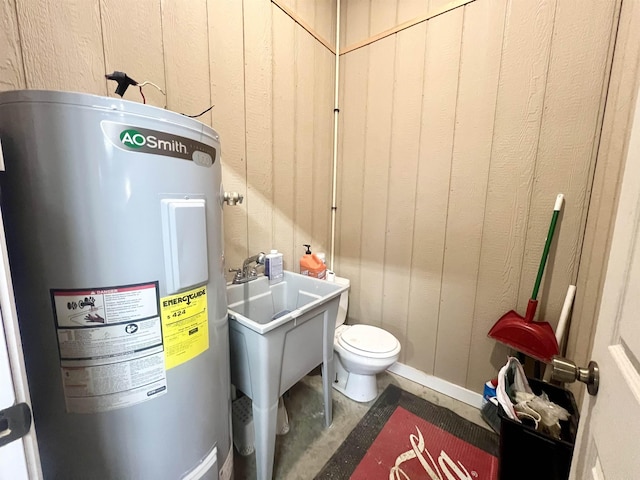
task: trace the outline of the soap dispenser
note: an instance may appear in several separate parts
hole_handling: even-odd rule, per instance
[[[300,274],[322,279],[325,279],[326,271],[326,266],[319,257],[311,252],[311,244],[305,244],[302,246],[306,247],[306,251],[300,260]]]

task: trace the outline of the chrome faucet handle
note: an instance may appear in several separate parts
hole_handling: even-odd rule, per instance
[[[229,268],[229,272],[235,272],[233,283],[234,282],[240,281],[243,277],[243,271],[244,270],[240,269]]]
[[[226,192],[226,190],[223,194],[223,198],[222,203],[226,203],[230,206],[234,206],[238,204],[242,204],[243,203],[244,195],[240,193],[236,192]]]

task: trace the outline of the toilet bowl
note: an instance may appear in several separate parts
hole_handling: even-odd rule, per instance
[[[358,402],[367,402],[376,398],[378,393],[376,375],[385,370],[398,360],[401,347],[399,341],[390,333],[378,327],[363,324],[345,325],[348,303],[348,290],[341,295],[334,338],[334,368],[336,377],[333,384],[334,388],[346,396]],[[335,277],[335,282],[349,286],[349,280],[339,277]]]

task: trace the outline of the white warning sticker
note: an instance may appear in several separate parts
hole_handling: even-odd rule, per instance
[[[161,320],[159,316],[158,282],[85,290],[50,290],[54,309],[64,391],[68,413],[92,413],[124,407],[157,397],[167,391]]]

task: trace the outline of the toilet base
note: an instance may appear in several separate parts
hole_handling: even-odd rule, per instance
[[[333,383],[333,388],[349,398],[358,402],[368,402],[373,400],[378,396],[377,377],[375,374],[369,375],[357,374],[347,371],[342,364],[338,354],[334,353],[334,366],[336,379]]]

